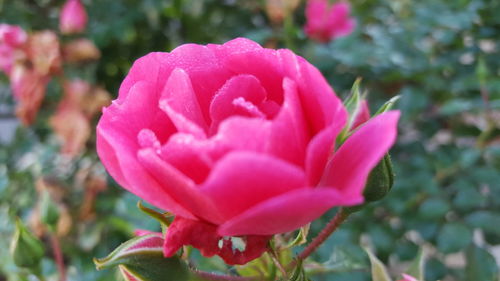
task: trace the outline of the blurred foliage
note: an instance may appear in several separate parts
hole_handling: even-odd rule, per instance
[[[313,256],[322,269],[306,268],[306,272],[317,272],[311,280],[370,280],[368,259],[359,242],[371,244],[377,256],[392,270],[398,271],[398,265],[410,263],[422,246],[427,252],[425,280],[497,280],[500,245],[500,53],[500,0],[371,0],[351,0],[358,23],[356,31],[348,37],[340,38],[328,44],[319,44],[307,39],[302,32],[304,3],[281,24],[267,18],[263,0],[158,0],[84,1],[90,20],[86,36],[92,39],[102,52],[102,60],[89,65],[65,69],[66,75],[83,78],[116,94],[121,81],[135,59],[151,51],[168,51],[182,43],[221,43],[238,36],[247,37],[267,46],[292,48],[318,67],[344,99],[357,76],[363,78],[363,88],[368,90],[372,112],[392,96],[402,95],[396,107],[403,112],[398,143],[391,153],[396,174],[395,186],[384,200],[371,204],[350,218]],[[110,186],[95,198],[93,215],[82,220],[80,212],[87,189],[80,179],[82,171],[104,174],[95,153],[95,143],[89,141],[86,151],[77,158],[68,159],[58,154],[59,146],[47,123],[61,95],[61,88],[52,82],[35,126],[28,128],[19,127],[12,139],[0,143],[0,247],[7,249],[14,230],[16,215],[28,222],[40,197],[36,187],[37,179],[44,178],[55,180],[63,191],[59,204],[68,210],[73,225],[61,241],[70,280],[117,280],[113,271],[96,271],[91,257],[102,257],[131,236],[134,228],[154,229],[155,221],[145,221],[135,206],[137,198],[124,192],[109,178]],[[0,17],[3,22],[20,25],[27,30],[58,29],[58,10],[64,1],[56,0],[0,0]],[[13,119],[13,101],[3,76],[0,88],[0,125],[2,129],[17,123]],[[14,265],[7,251],[0,251],[0,280],[28,280],[29,272]],[[41,273],[52,281],[57,272],[51,253],[47,251],[41,263]],[[215,259],[196,259],[201,269],[226,270],[222,262]],[[324,220],[313,223],[308,237],[315,235],[332,214],[326,214]],[[9,139],[7,128],[3,138]]]

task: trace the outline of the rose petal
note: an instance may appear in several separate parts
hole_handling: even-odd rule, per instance
[[[335,139],[344,126],[347,116],[347,112],[342,121],[340,119],[316,135],[309,143],[307,149],[306,160],[305,167],[309,186],[316,186],[320,180],[323,174],[329,158],[333,155],[335,143]]]
[[[400,115],[399,111],[389,111],[373,118],[363,125],[351,136],[341,146],[327,165],[324,176],[319,185],[332,187],[346,195],[353,196],[361,196],[367,178],[370,172],[388,151],[395,141],[397,133],[397,122]]]
[[[259,105],[266,97],[266,92],[259,82],[254,76],[248,75],[238,75],[228,80],[217,93],[214,97],[210,105],[210,115],[212,122],[211,127],[211,131],[216,131],[219,123],[228,117],[236,113],[236,109],[233,104],[233,102],[236,98],[241,97],[255,105]]]
[[[304,120],[304,116],[298,95],[296,84],[291,80],[286,77],[283,81],[283,88],[285,97],[284,102],[278,115],[272,122],[268,147],[269,147],[268,151],[279,158],[284,159],[302,167],[304,166],[304,161],[306,146],[310,137],[308,133],[309,131]]]
[[[225,220],[233,217],[253,206],[265,200],[287,192],[291,190],[303,187],[305,183],[305,177],[302,170],[279,159],[267,155],[248,152],[232,152],[217,162],[206,182],[201,185],[201,189],[205,195],[212,199],[213,202],[217,202],[217,207],[223,215]]]
[[[344,107],[319,70],[302,58],[296,55],[288,49],[278,50],[278,55],[285,71],[285,75],[297,83],[298,90],[303,109],[310,128],[313,134],[317,133],[333,122],[341,121],[344,116]]]
[[[213,203],[209,198],[204,196],[195,185],[193,181],[189,179],[168,163],[164,161],[158,156],[154,150],[150,149],[141,149],[138,153],[138,159],[140,163],[161,185],[162,190],[174,199],[174,200],[194,214],[211,222],[217,222],[221,221],[220,216],[216,211],[216,208]],[[177,213],[177,215],[184,216]]]
[[[183,120],[193,123],[205,131],[207,130],[207,124],[203,117],[197,98],[188,75],[185,71],[179,68],[175,68],[171,73],[169,78],[163,89],[160,99],[160,103],[166,104],[174,111],[178,114],[183,116]],[[165,110],[169,115],[179,131],[183,131],[185,121],[182,122],[177,118],[170,116],[169,112],[173,111]]]
[[[346,206],[358,204],[362,202],[362,198],[350,198],[333,189],[321,188],[302,188],[272,198],[259,204],[219,226],[218,233],[223,236],[250,235],[270,235],[292,231],[316,219],[329,209],[335,206]]]

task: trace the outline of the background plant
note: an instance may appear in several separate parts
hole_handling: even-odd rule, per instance
[[[183,42],[220,43],[238,36],[248,37],[268,47],[289,47],[319,67],[341,97],[346,97],[355,79],[361,76],[374,112],[385,100],[396,95],[402,96],[397,106],[403,112],[398,143],[391,153],[397,176],[392,192],[383,200],[370,205],[350,218],[313,257],[319,266],[306,269],[320,274],[312,276],[312,280],[370,280],[368,259],[359,245],[361,240],[371,243],[378,257],[396,272],[401,272],[400,265],[410,261],[421,247],[427,248],[426,280],[497,280],[499,263],[493,256],[500,243],[500,120],[500,81],[499,66],[500,20],[495,12],[500,8],[500,2],[485,0],[438,1],[434,0],[414,1],[398,0],[350,1],[358,25],[354,33],[326,44],[319,44],[306,38],[302,30],[304,23],[304,2],[282,8],[262,1],[175,0],[119,1],[83,1],[90,17],[86,35],[97,45],[102,55],[98,62],[64,70],[71,77],[80,77],[115,94],[121,81],[135,59],[151,51],[170,50]],[[104,256],[123,241],[130,239],[134,228],[156,228],[155,222],[146,220],[133,208],[138,198],[124,193],[109,179],[109,188],[95,196],[90,183],[82,180],[82,174],[103,175],[95,154],[92,136],[81,154],[69,160],[58,153],[60,144],[54,136],[48,120],[54,113],[63,93],[61,87],[52,80],[35,124],[29,128],[19,127],[11,139],[6,128],[1,135],[6,137],[0,147],[0,246],[6,249],[13,233],[16,215],[26,222],[36,208],[36,179],[56,179],[52,194],[60,194],[60,205],[68,209],[73,223],[67,235],[60,238],[70,280],[115,280],[114,271],[95,271],[91,258]],[[28,31],[58,28],[58,12],[64,1],[44,0],[0,1],[0,16],[5,23],[20,25]],[[3,128],[16,123],[13,116],[14,104],[6,79],[2,76],[0,106]],[[0,253],[0,280],[25,280],[28,273],[14,266],[8,252]],[[84,196],[93,196],[94,215],[85,220],[78,220]],[[42,260],[42,273],[49,278],[58,274],[51,254],[48,250]],[[227,270],[218,259],[199,260],[199,267],[209,270]],[[324,221],[312,224],[310,236],[314,235],[333,214],[327,214]]]

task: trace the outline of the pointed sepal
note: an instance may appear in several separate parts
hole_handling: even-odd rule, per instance
[[[163,248],[164,240],[162,236],[158,234],[152,234],[134,238],[122,244],[109,255],[101,259],[93,259],[98,270],[114,266],[118,266],[125,280],[136,281],[153,281],[176,280],[182,281],[189,280],[190,276],[187,266],[176,257],[165,258],[163,254]]]

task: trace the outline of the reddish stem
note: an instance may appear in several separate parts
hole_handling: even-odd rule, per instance
[[[66,281],[66,271],[64,263],[64,258],[61,249],[58,237],[55,233],[50,233],[49,235],[53,252],[55,260],[59,274],[59,281]]]
[[[343,209],[344,208],[340,208],[333,219],[329,221],[327,225],[323,229],[312,241],[301,253],[299,253],[296,259],[290,263],[289,267],[294,267],[298,260],[304,260],[308,257],[328,238],[346,219],[350,214]]]

